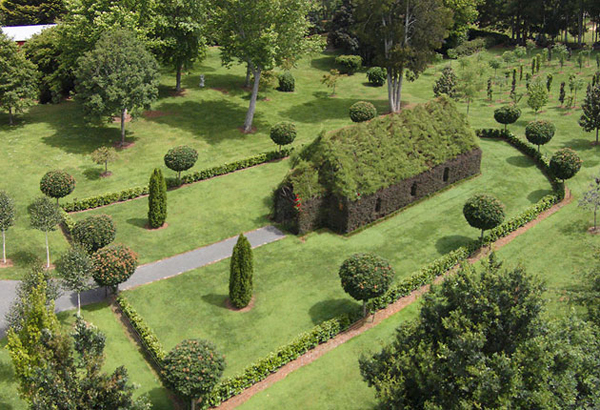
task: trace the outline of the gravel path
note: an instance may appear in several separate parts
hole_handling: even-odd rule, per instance
[[[129,280],[119,286],[120,290],[130,289],[159,280],[164,279],[223,260],[231,256],[233,248],[237,240],[236,236],[220,242],[162,260],[140,266]],[[16,296],[16,291],[19,281],[0,280],[0,339],[5,336],[7,324],[5,320],[5,315]],[[277,241],[284,238],[285,234],[273,226],[267,226],[245,234],[253,248]],[[66,292],[55,302],[56,312],[71,310],[77,308],[77,294],[72,292]],[[102,301],[106,297],[104,288],[97,288],[81,294],[82,306]]]

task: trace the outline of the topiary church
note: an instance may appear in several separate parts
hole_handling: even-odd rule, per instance
[[[346,233],[377,220],[420,199],[432,194],[458,181],[480,173],[481,153],[475,134],[464,117],[449,98],[441,97],[428,103],[393,114],[320,135],[314,142],[304,148],[293,160],[293,167],[274,193],[274,219],[296,233],[304,233],[324,226],[340,233]]]

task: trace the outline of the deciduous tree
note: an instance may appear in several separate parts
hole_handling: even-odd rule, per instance
[[[594,87],[591,87],[588,91],[585,99],[582,105],[583,114],[579,120],[579,125],[587,132],[596,131],[596,144],[599,143],[600,119],[600,84],[598,84]]]
[[[90,257],[86,251],[78,247],[74,247],[59,257],[55,264],[56,270],[64,288],[76,292],[77,296],[78,314],[81,312],[81,302],[80,293],[92,289],[92,279],[93,265]]]
[[[0,20],[4,26],[21,26],[47,24],[53,23],[65,12],[63,0],[2,0],[0,3]]]
[[[49,198],[45,197],[40,197],[31,204],[28,209],[30,216],[31,226],[45,233],[47,263],[45,267],[50,268],[50,256],[48,240],[48,233],[57,229],[58,224],[62,221],[62,217],[58,205],[51,202]]]
[[[2,231],[3,251],[3,263],[6,264],[7,263],[6,254],[6,241],[5,234],[8,229],[14,224],[15,216],[15,207],[13,199],[4,191],[0,191],[0,230]]]

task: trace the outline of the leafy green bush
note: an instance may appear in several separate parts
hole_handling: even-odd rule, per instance
[[[512,124],[516,122],[520,118],[521,114],[521,110],[517,106],[513,105],[508,105],[499,108],[494,111],[494,117],[497,122],[505,125],[504,129],[506,130],[508,124]]]
[[[574,150],[567,148],[563,148],[555,153],[550,160],[549,168],[552,174],[557,178],[564,181],[573,177],[578,173],[582,165],[582,161]]]
[[[246,307],[251,301],[253,294],[253,279],[254,269],[252,249],[249,240],[242,234],[240,234],[237,242],[234,247],[230,262],[229,298],[232,305],[239,309]]]
[[[447,66],[442,70],[442,74],[440,78],[436,80],[433,89],[434,95],[438,97],[445,94],[452,98],[456,98],[458,91],[458,78],[454,72],[451,66]]]
[[[94,267],[92,276],[98,285],[109,287],[116,293],[119,284],[126,281],[136,270],[138,263],[137,254],[129,248],[123,245],[112,245],[99,250],[93,255],[92,260]]]
[[[285,71],[283,74],[279,75],[278,79],[279,81],[279,85],[278,90],[284,92],[294,92],[295,90],[295,80],[293,76],[290,71]]]
[[[366,74],[368,81],[371,85],[379,87],[385,85],[387,78],[387,71],[385,68],[377,67],[369,68]]]
[[[464,42],[458,46],[453,49],[448,49],[447,53],[450,58],[455,59],[472,55],[485,49],[487,43],[484,38],[476,38],[476,39]]]
[[[528,123],[526,127],[525,134],[528,141],[533,144],[538,146],[538,152],[541,145],[544,145],[550,141],[553,137],[555,133],[556,129],[555,125],[549,121],[545,120],[536,120]]]
[[[184,175],[180,181],[184,184],[188,184],[227,174],[233,172],[289,156],[294,148],[289,148],[279,151],[271,151],[263,153],[244,159]],[[139,187],[130,188],[117,192],[108,193],[70,202],[62,205],[62,208],[67,212],[74,212],[92,209],[141,197],[149,193],[149,186],[137,186]],[[176,180],[167,180],[169,188],[180,186]]]
[[[181,172],[189,169],[193,167],[196,162],[198,158],[198,152],[194,149],[186,145],[172,148],[167,153],[164,158],[164,162],[167,167],[173,171],[177,172],[177,179],[180,180]]]
[[[78,244],[91,254],[113,242],[116,236],[116,228],[111,217],[107,215],[97,215],[88,217],[75,223],[70,232],[74,242]]]
[[[340,73],[345,74],[352,75],[362,67],[362,57],[355,55],[341,55],[335,58],[335,63],[339,69]]]
[[[166,221],[167,213],[167,189],[166,182],[160,169],[156,168],[151,176],[149,184],[148,211],[148,219],[150,228],[155,229],[162,227]]]
[[[377,116],[377,111],[375,107],[371,102],[360,101],[355,103],[350,107],[349,112],[350,117],[353,122],[363,122],[371,120]]]
[[[483,194],[479,194],[468,199],[463,208],[463,213],[468,223],[473,227],[481,230],[481,238],[483,239],[484,231],[494,228],[502,223],[505,218],[504,205],[496,198],[490,195]]]
[[[58,204],[58,199],[69,195],[75,188],[76,181],[71,175],[64,171],[60,170],[53,170],[47,172],[42,178],[40,182],[40,188],[43,193],[49,197],[56,198]]]
[[[162,361],[167,354],[155,333],[152,330],[146,323],[142,316],[134,309],[126,298],[121,293],[116,300],[122,311],[129,321],[131,325],[136,332],[144,347],[146,352],[152,359],[159,368],[162,368]]]
[[[290,122],[280,122],[272,127],[270,131],[270,137],[274,143],[278,145],[281,151],[282,146],[291,144],[295,139],[297,135],[297,132],[295,124]]]

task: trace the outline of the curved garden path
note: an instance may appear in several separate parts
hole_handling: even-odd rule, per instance
[[[233,248],[239,237],[235,236],[222,241],[175,256],[147,264],[139,266],[131,278],[119,286],[120,290],[130,289],[159,280],[169,278],[191,270],[196,269],[214,263],[231,256]],[[19,281],[9,280],[0,280],[0,339],[4,337],[7,329],[7,324],[5,320],[5,316],[16,296],[16,291]],[[245,234],[253,248],[277,241],[284,238],[285,234],[273,226],[267,226]],[[71,310],[77,308],[77,295],[73,292],[65,292],[55,303],[55,312]],[[97,288],[81,294],[82,306],[103,301],[106,297],[104,288]]]
[[[431,287],[427,285],[398,300],[384,309],[377,311],[372,317],[359,321],[344,332],[311,350],[302,356],[284,366],[261,381],[255,384],[240,394],[231,398],[214,408],[220,410],[228,410],[233,409],[247,401],[256,394],[283,379],[292,372],[311,363],[335,348],[370,329],[414,302]],[[542,213],[535,219],[505,237],[499,239],[488,248],[482,248],[467,260],[471,265],[489,255],[491,249],[498,250],[545,219],[549,217],[571,202],[573,198],[570,191],[566,188],[565,199]],[[457,271],[458,267],[435,279],[434,283],[442,282],[444,278]]]

